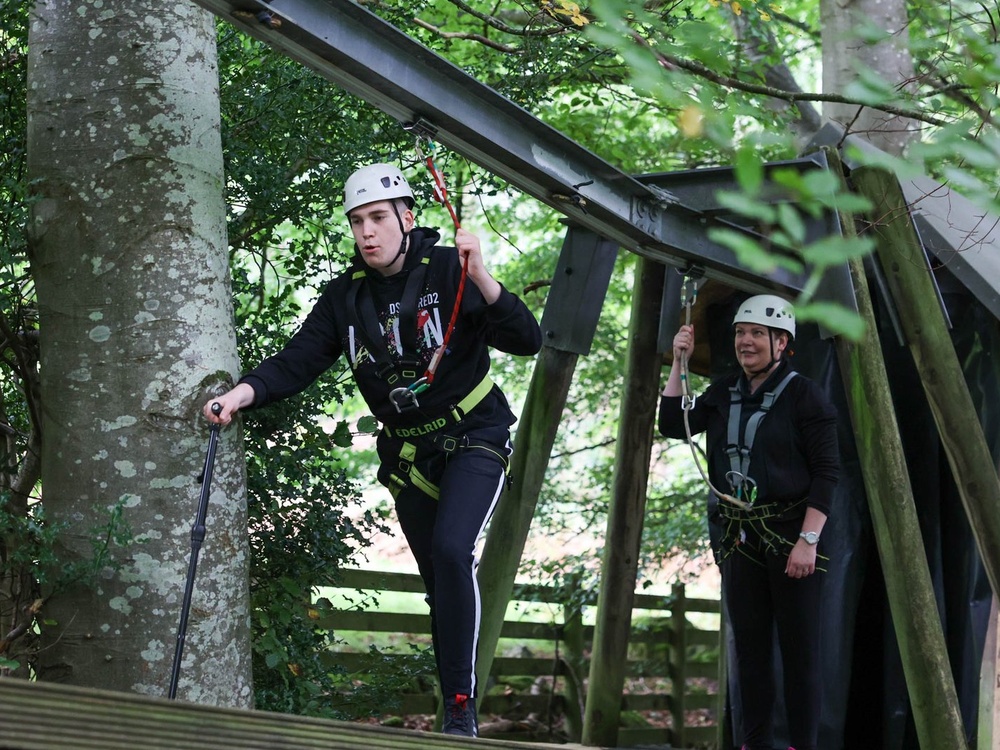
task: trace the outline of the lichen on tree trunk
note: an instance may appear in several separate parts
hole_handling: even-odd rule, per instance
[[[28,169],[36,191],[29,248],[40,313],[43,420],[42,479],[44,509],[50,522],[61,525],[60,561],[88,571],[49,591],[40,664],[41,678],[157,695],[167,691],[200,487],[198,481],[209,431],[199,409],[210,392],[238,373],[226,240],[214,18],[192,4],[133,0],[69,3],[37,1],[29,38]],[[237,434],[223,432],[187,638],[178,697],[200,702],[247,707],[251,702],[244,460]],[[121,514],[113,535],[107,533],[116,513]]]

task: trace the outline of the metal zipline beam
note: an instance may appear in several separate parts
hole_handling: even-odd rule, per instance
[[[194,0],[198,5],[229,21],[405,124],[418,123],[433,140],[464,156],[589,229],[628,250],[680,268],[700,267],[706,275],[749,290],[768,290],[795,296],[802,288],[805,278],[780,270],[764,277],[741,266],[731,251],[707,239],[706,227],[718,220],[673,202],[670,195],[640,182],[606,162],[356,3],[342,0]],[[235,11],[269,10],[283,20],[279,28],[272,28],[250,17],[233,15]],[[853,296],[845,297],[844,285],[834,283],[832,297],[853,307]]]

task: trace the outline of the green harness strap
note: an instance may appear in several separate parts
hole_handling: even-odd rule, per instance
[[[434,433],[449,425],[461,422],[465,415],[479,404],[493,388],[494,383],[488,374],[473,390],[456,405],[452,406],[445,416],[411,428],[394,428],[384,424],[383,431],[387,436],[404,440],[401,447],[397,467],[388,477],[392,485],[388,488],[394,499],[407,485],[413,485],[435,500],[439,499],[440,488],[423,476],[415,466],[418,445],[407,438],[427,438],[438,450],[447,453],[466,448],[474,448],[486,450],[498,457],[509,480],[509,460],[490,444],[469,440],[465,436],[458,438],[445,435],[435,437]]]

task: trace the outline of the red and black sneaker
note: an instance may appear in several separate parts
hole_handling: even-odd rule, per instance
[[[445,698],[445,707],[442,731],[445,734],[473,737],[478,737],[478,728],[475,704],[475,699],[463,694],[458,694]]]

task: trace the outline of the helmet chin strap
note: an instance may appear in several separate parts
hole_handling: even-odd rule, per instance
[[[779,361],[774,355],[774,329],[768,328],[769,336],[770,360],[768,364],[759,370],[748,373],[748,380],[765,373],[772,369]]]
[[[394,213],[397,219],[402,236],[400,246],[396,254],[391,261],[382,266],[383,269],[390,268],[400,257],[406,253],[407,249],[409,232],[404,229],[403,223],[399,212],[395,200],[390,201]]]

